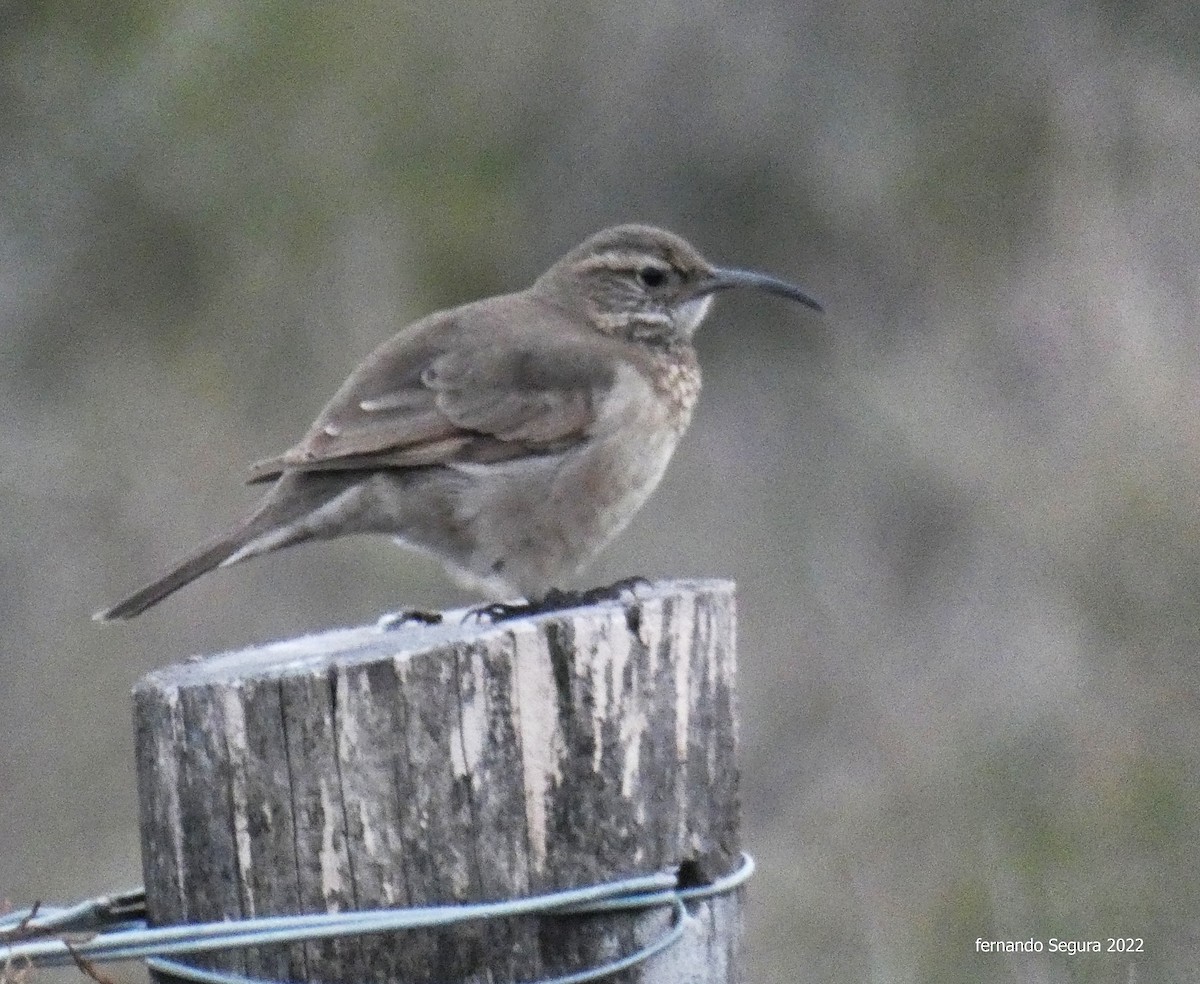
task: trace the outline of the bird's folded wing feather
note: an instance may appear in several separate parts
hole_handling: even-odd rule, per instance
[[[348,379],[302,441],[285,454],[253,465],[249,482],[266,481],[287,470],[312,471],[416,467],[422,465],[495,462],[560,450],[585,439],[596,419],[597,409],[615,377],[612,360],[603,358],[600,347],[586,339],[573,337],[553,342],[543,339],[501,344],[433,346],[400,345],[381,348]]]

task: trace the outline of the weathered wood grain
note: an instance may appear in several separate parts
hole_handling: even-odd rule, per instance
[[[155,923],[502,899],[684,866],[689,878],[708,879],[732,869],[739,853],[733,586],[726,581],[664,583],[639,589],[637,598],[493,625],[450,612],[441,626],[341,630],[183,663],[148,675],[134,689],[147,903]],[[669,912],[547,918],[470,924],[443,930],[321,942],[208,958],[208,964],[278,981],[529,981],[596,963],[645,943],[671,922]],[[672,951],[612,980],[726,983],[737,979],[740,899],[736,894],[693,906],[684,941]]]

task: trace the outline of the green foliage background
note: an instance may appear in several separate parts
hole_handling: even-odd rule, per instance
[[[1198,267],[1200,256],[1200,9],[1190,3],[721,2],[628,4],[136,2],[0,4],[0,503],[0,893],[19,903],[92,894],[139,880],[127,690],[141,672],[187,655],[374,617],[385,609],[467,602],[433,566],[374,541],[307,548],[211,577],[132,626],[98,629],[87,616],[239,513],[253,498],[240,484],[244,464],[290,445],[348,371],[377,341],[428,310],[522,285],[584,235],[616,220],[653,220],[686,235],[718,262],[757,267],[803,282],[829,306],[824,322],[760,298],[724,298],[699,340],[707,381],[699,415],[659,493],[590,577],[731,574],[740,582],[746,841],[762,863],[748,903],[752,981],[1164,981],[1196,978],[1200,837],[1200,549]],[[1018,958],[974,954],[974,938],[1097,938],[1144,936],[1146,955]]]

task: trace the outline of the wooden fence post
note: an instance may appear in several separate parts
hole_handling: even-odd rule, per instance
[[[708,881],[736,867],[740,849],[735,697],[734,590],[729,581],[666,582],[638,590],[638,598],[492,625],[451,613],[440,626],[339,630],[179,664],[147,675],[134,689],[144,868],[150,920],[157,925],[267,915],[498,900],[682,867],[691,881]],[[603,962],[646,943],[669,927],[673,914],[666,908],[643,913],[525,918],[271,948],[206,958],[203,964],[276,981],[531,982]],[[739,980],[740,891],[690,905],[685,937],[669,951],[611,980],[652,984],[724,984]]]

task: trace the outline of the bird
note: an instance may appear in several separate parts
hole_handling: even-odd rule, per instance
[[[495,602],[519,596],[532,605],[554,598],[624,528],[659,483],[693,414],[702,383],[693,338],[717,294],[738,287],[766,291],[820,313],[822,305],[800,287],[760,272],[715,266],[681,236],[647,224],[621,224],[602,230],[569,251],[524,289],[429,314],[380,344],[347,378],[300,441],[288,450],[251,466],[248,483],[269,485],[257,506],[241,522],[202,545],[138,591],[93,616],[99,621],[130,620],[206,573],[297,544],[359,534],[382,534],[438,560],[456,580]]]

